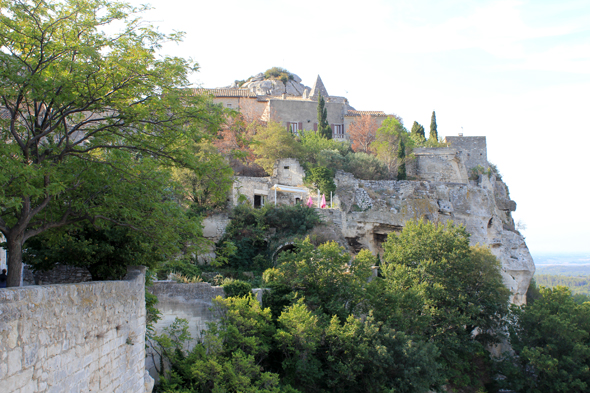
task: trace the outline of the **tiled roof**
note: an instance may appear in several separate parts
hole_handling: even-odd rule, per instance
[[[360,116],[365,115],[381,117],[382,116],[389,116],[382,111],[364,111],[352,110],[348,110],[346,115],[344,116]]]
[[[248,89],[226,89],[222,88],[210,89],[205,89],[201,88],[199,89],[194,89],[194,94],[208,93],[216,97],[240,97],[255,98],[258,96],[252,92]]]

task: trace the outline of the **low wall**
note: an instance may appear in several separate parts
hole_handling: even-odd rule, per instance
[[[145,267],[128,268],[126,280],[0,289],[0,391],[5,392],[119,392],[142,393],[146,392],[145,379],[145,291],[144,283]]]
[[[205,282],[188,284],[171,282],[154,282],[153,286],[147,288],[149,291],[158,297],[157,309],[161,312],[161,318],[154,326],[157,335],[163,333],[163,329],[171,325],[176,318],[187,320],[189,325],[189,331],[193,339],[201,338],[201,332],[207,328],[206,323],[217,319],[216,315],[211,309],[213,304],[212,300],[218,296],[225,296],[222,286],[211,286],[211,284]],[[154,379],[158,378],[157,372],[155,368],[155,363],[159,365],[159,357],[152,351],[148,350],[148,356],[146,360],[146,368]],[[189,347],[193,347],[196,342],[195,340]]]

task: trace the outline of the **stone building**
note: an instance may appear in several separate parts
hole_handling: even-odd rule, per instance
[[[279,80],[265,80],[263,74],[258,74],[240,87],[235,84],[229,87],[212,89],[195,89],[195,94],[207,93],[212,95],[214,102],[222,104],[224,107],[239,110],[252,118],[280,122],[292,132],[297,133],[303,130],[318,130],[317,109],[319,94],[325,99],[328,118],[328,122],[333,130],[333,139],[342,140],[350,139],[347,132],[349,125],[362,115],[368,115],[374,118],[378,126],[389,116],[381,111],[358,111],[351,106],[347,98],[338,96],[330,96],[319,75],[311,88],[301,84],[301,79],[293,74],[293,79],[285,83]]]

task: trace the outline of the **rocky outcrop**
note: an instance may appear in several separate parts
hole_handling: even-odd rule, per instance
[[[524,304],[529,283],[535,270],[533,261],[522,235],[516,230],[510,213],[516,208],[516,204],[508,198],[506,185],[493,175],[481,175],[478,180],[460,183],[433,181],[368,181],[356,179],[350,174],[339,171],[336,176],[337,191],[335,197],[337,208],[325,212],[326,219],[339,228],[348,241],[352,252],[368,247],[375,254],[383,252],[381,245],[386,240],[388,233],[400,231],[408,220],[421,218],[438,223],[452,220],[458,224],[462,224],[471,235],[471,244],[478,243],[488,245],[501,263],[504,282],[512,293],[511,301],[516,304]]]
[[[301,83],[301,79],[299,76],[292,74],[293,79],[291,79],[284,83],[280,80],[276,79],[265,79],[264,74],[259,73],[242,85],[241,88],[248,89],[252,92],[258,95],[265,96],[263,95],[278,96],[285,94],[292,96],[302,96],[305,90],[310,88]],[[237,83],[233,85],[229,86],[229,88],[238,88]]]

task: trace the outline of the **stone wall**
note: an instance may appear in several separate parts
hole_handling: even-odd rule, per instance
[[[193,339],[199,338],[203,330],[207,328],[206,323],[217,319],[215,313],[210,309],[213,305],[212,300],[218,296],[225,296],[222,286],[212,286],[208,283],[199,283],[187,284],[171,282],[154,282],[154,285],[148,288],[150,292],[158,297],[157,309],[161,312],[161,318],[155,325],[156,334],[163,334],[163,329],[171,325],[176,318],[187,319],[189,326],[189,331]],[[154,378],[157,378],[157,373],[155,368],[155,364],[159,364],[159,359],[154,352],[148,349],[148,356],[146,360],[146,368]]]
[[[269,109],[272,116],[272,120],[280,120],[285,127],[288,122],[301,122],[304,130],[314,130],[314,123],[318,123],[317,116],[317,108],[318,104],[317,100],[273,99],[269,101]],[[344,117],[345,104],[336,102],[326,102],[327,118],[329,124],[344,124]]]
[[[58,265],[50,271],[42,272],[37,272],[33,273],[34,278],[36,285],[64,284],[67,283],[78,283],[92,281],[92,277],[87,268],[81,267],[62,265]]]
[[[408,170],[408,175],[413,176],[420,180],[448,182],[463,183],[468,183],[468,174],[464,162],[461,158],[461,153],[453,148],[416,148],[414,151],[415,159],[410,162]]]
[[[10,393],[39,392],[119,392],[142,393],[146,391],[145,360],[145,296],[144,283],[145,267],[129,268],[126,280],[0,289],[0,391]]]
[[[444,138],[450,146],[459,152],[459,157],[465,164],[467,171],[479,165],[487,169],[488,165],[487,156],[487,151],[486,136],[448,136]]]

